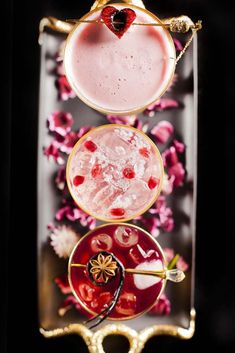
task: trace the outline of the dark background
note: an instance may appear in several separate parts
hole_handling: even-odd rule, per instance
[[[198,177],[197,245],[196,290],[196,304],[197,316],[195,336],[189,342],[167,337],[161,337],[150,340],[143,352],[195,352],[202,348],[204,344],[208,344],[211,351],[217,348],[224,352],[235,352],[235,275],[234,220],[232,202],[234,195],[234,174],[232,170],[235,160],[233,153],[235,131],[233,127],[235,98],[234,66],[235,61],[234,46],[234,13],[232,9],[233,1],[197,0],[145,0],[146,7],[152,11],[173,15],[188,14],[193,20],[202,19],[204,27],[199,34],[199,88]],[[4,62],[1,72],[2,100],[3,106],[0,122],[2,162],[1,202],[4,213],[1,223],[1,244],[3,248],[0,256],[3,260],[3,253],[7,252],[7,261],[1,265],[1,293],[4,297],[1,301],[1,331],[2,336],[0,352],[22,351],[45,352],[82,352],[82,341],[77,337],[67,337],[49,340],[44,339],[38,332],[37,311],[36,264],[36,178],[37,156],[37,127],[39,66],[38,25],[41,17],[48,15],[59,16],[64,12],[64,18],[75,18],[77,13],[87,12],[94,0],[65,1],[60,0],[6,1],[1,21],[7,20],[7,27],[2,26],[1,38],[5,42],[1,44]]]

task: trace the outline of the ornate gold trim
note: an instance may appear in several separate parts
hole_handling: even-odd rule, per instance
[[[110,324],[103,327],[94,333],[83,325],[79,324],[72,324],[68,326],[63,328],[59,328],[52,330],[46,330],[40,327],[40,333],[46,338],[58,337],[71,334],[77,334],[81,336],[85,342],[87,346],[90,353],[105,353],[103,346],[103,341],[106,336],[113,335],[121,335],[128,339],[130,346],[128,353],[140,353],[149,339],[154,336],[167,335],[177,337],[177,338],[186,340],[192,338],[194,334],[195,330],[195,323],[196,313],[194,308],[192,308],[190,314],[190,324],[188,328],[183,328],[178,326],[172,325],[154,325],[142,330],[138,332],[123,324]]]

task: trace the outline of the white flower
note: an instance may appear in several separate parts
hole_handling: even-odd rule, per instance
[[[70,255],[74,247],[78,241],[80,237],[80,234],[76,233],[72,228],[65,225],[63,225],[53,229],[53,231],[50,236],[51,242],[52,247],[53,247],[56,254],[61,258],[68,258]]]

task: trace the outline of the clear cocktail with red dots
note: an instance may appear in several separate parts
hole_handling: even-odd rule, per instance
[[[110,281],[101,285],[97,285],[92,280],[89,273],[87,265],[92,258],[97,254],[101,252],[110,253],[114,255],[121,263],[125,269],[133,269],[139,271],[158,271],[165,270],[165,265],[164,256],[161,248],[155,239],[149,234],[140,228],[130,224],[120,223],[103,225],[90,232],[82,238],[76,246],[71,255],[69,263],[69,277],[70,285],[76,298],[86,311],[92,315],[96,315],[109,306],[114,296],[120,281],[120,272]],[[124,283],[117,302],[113,309],[109,315],[109,319],[129,319],[140,315],[149,310],[154,304],[160,295],[164,288],[166,280],[159,277],[140,275],[142,274],[125,273]],[[86,265],[83,267],[73,267],[73,264]]]
[[[67,164],[67,181],[70,192],[75,201],[81,209],[98,219],[106,221],[124,221],[132,219],[145,212],[154,202],[160,193],[163,176],[163,165],[161,156],[156,146],[150,138],[139,130],[128,126],[116,124],[110,124],[101,126],[92,130],[82,137],[74,147]]]

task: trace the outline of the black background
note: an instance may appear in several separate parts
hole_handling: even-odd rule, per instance
[[[193,20],[202,19],[204,27],[199,34],[199,112],[198,177],[197,248],[196,289],[196,302],[197,316],[195,336],[187,342],[168,337],[154,338],[146,345],[144,352],[182,352],[197,351],[208,343],[210,351],[217,348],[223,352],[235,352],[235,275],[234,220],[232,203],[234,199],[234,162],[233,147],[235,139],[235,131],[233,127],[235,98],[234,14],[232,1],[198,0],[146,0],[145,4],[150,10],[171,15],[188,14]],[[1,294],[3,294],[1,318],[2,323],[1,330],[2,337],[0,351],[7,352],[16,351],[51,352],[82,352],[84,348],[81,340],[76,336],[47,340],[38,333],[37,310],[36,271],[36,178],[37,156],[37,125],[39,66],[38,25],[41,17],[48,15],[59,16],[64,12],[64,18],[75,18],[77,13],[87,12],[94,0],[79,0],[73,1],[51,0],[45,1],[35,0],[33,1],[6,1],[1,16],[7,23],[6,27],[2,26],[1,39],[5,39],[2,49],[4,64],[1,71],[2,100],[3,106],[0,122],[0,129],[2,146],[1,153],[2,163],[1,202],[4,213],[1,223],[1,244],[3,248],[0,258],[3,259],[3,253],[7,252],[7,261],[1,265]]]

